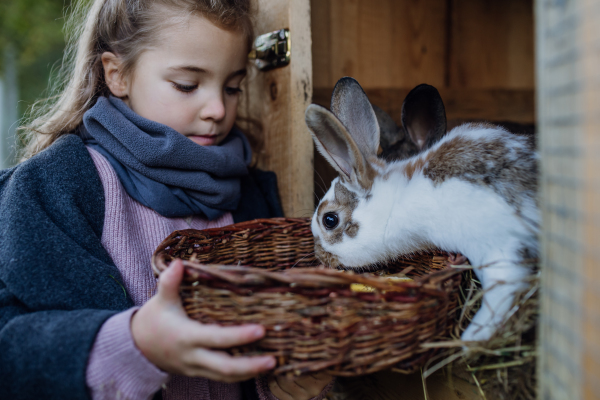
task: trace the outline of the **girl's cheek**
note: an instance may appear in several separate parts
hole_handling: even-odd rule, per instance
[[[229,101],[232,104],[228,104],[228,111],[229,111],[234,115],[234,119],[237,116],[238,108],[240,101],[240,95],[237,95]]]

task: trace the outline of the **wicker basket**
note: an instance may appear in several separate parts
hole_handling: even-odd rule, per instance
[[[455,319],[461,275],[459,270],[447,268],[443,252],[425,253],[397,260],[385,268],[386,273],[404,274],[414,280],[397,282],[373,273],[361,274],[320,267],[313,254],[313,242],[309,220],[276,218],[258,220],[207,230],[185,230],[173,232],[156,250],[152,262],[155,273],[160,274],[174,258],[183,259],[186,271],[181,291],[184,307],[190,317],[203,323],[217,323],[221,325],[238,325],[244,323],[261,323],[266,329],[266,336],[258,342],[229,350],[236,355],[273,354],[278,361],[274,374],[297,374],[326,370],[337,376],[357,376],[392,367],[408,373],[420,369],[431,353],[421,348],[422,343],[447,338]],[[370,292],[352,290],[358,283],[374,289]]]

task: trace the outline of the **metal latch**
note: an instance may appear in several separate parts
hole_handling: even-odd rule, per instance
[[[261,35],[256,38],[253,48],[249,55],[249,59],[253,61],[260,70],[267,70],[285,66],[290,63],[291,50],[290,31],[286,28]]]

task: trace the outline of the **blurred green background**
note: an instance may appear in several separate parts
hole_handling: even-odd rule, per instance
[[[51,74],[59,68],[65,44],[63,30],[66,14],[71,4],[71,0],[0,0],[0,168],[5,168],[15,163],[14,152],[16,126],[27,110],[35,100],[47,94],[46,91]]]

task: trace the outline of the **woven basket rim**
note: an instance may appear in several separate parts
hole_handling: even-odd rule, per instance
[[[418,277],[411,281],[391,281],[383,276],[379,276],[369,273],[356,273],[352,271],[331,269],[326,267],[304,268],[299,268],[277,271],[268,271],[261,268],[239,265],[211,264],[203,264],[185,260],[181,260],[184,266],[187,279],[196,280],[201,276],[201,272],[207,273],[230,283],[238,285],[263,285],[268,282],[283,285],[292,285],[300,287],[327,287],[354,284],[361,284],[381,290],[387,290],[417,288],[437,289],[441,283],[455,275],[462,273],[465,268],[449,268],[445,270],[437,271]],[[169,267],[162,254],[158,254],[153,259],[156,271],[159,275]]]

